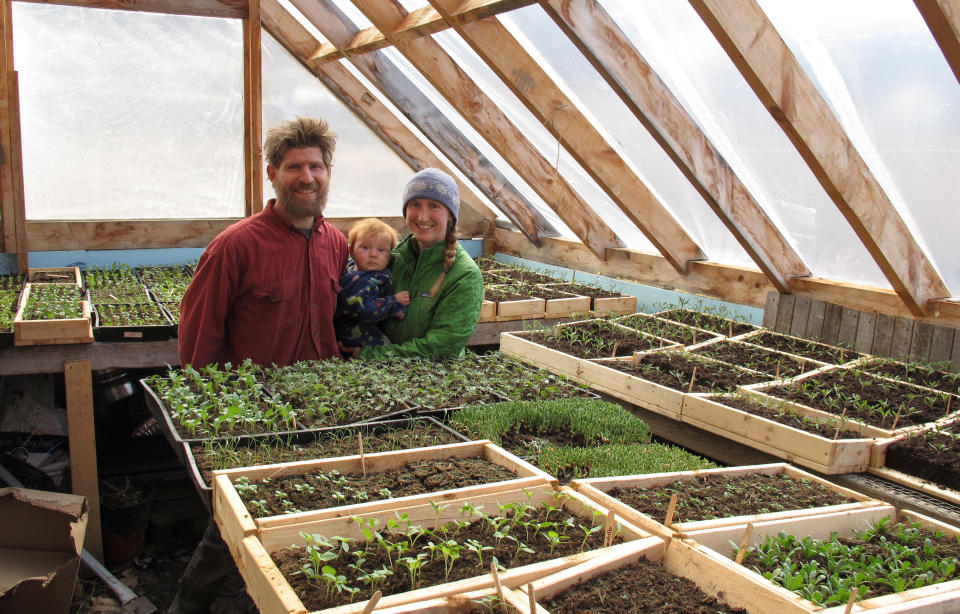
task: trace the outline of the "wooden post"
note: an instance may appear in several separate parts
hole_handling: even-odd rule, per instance
[[[260,0],[249,0],[247,4],[249,13],[247,18],[243,20],[244,78],[243,84],[244,100],[244,157],[245,179],[245,216],[250,216],[263,209],[262,119],[261,35]]]
[[[26,273],[28,265],[27,254],[25,214],[19,104],[18,76],[14,69],[12,23],[12,9],[10,0],[4,0],[0,6],[0,42],[3,46],[0,56],[0,201],[2,205],[0,212],[2,251],[17,254],[18,273]]]
[[[96,559],[103,560],[102,548],[98,481],[94,424],[91,365],[89,359],[64,362],[65,387],[69,435],[72,493],[85,496],[88,504],[88,522],[84,546]]]

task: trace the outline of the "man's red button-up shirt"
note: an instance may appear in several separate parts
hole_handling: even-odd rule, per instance
[[[341,356],[332,325],[339,287],[339,278],[346,265],[348,255],[346,239],[341,232],[318,216],[309,239],[274,212],[275,200],[270,200],[264,210],[227,228],[211,242],[199,260],[193,280],[185,294],[181,305],[179,331],[179,354],[181,365],[203,366],[212,363],[237,365],[246,357],[261,365],[286,365],[297,361]]]

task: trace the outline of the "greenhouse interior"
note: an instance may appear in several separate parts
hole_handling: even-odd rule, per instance
[[[5,0],[0,104],[0,612],[273,614],[657,612],[960,613],[960,259],[949,228],[960,229],[960,1],[931,0]]]

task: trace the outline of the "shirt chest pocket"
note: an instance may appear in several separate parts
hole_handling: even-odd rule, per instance
[[[295,283],[292,281],[281,281],[279,282],[257,286],[251,289],[251,294],[257,299],[266,303],[282,303],[293,299],[296,293]]]

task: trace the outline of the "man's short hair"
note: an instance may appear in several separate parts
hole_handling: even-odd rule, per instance
[[[264,155],[269,165],[278,169],[287,152],[293,149],[312,147],[317,147],[321,150],[324,163],[327,168],[331,166],[337,135],[329,130],[328,124],[323,119],[298,117],[292,121],[285,121],[280,126],[269,129],[264,145]]]

